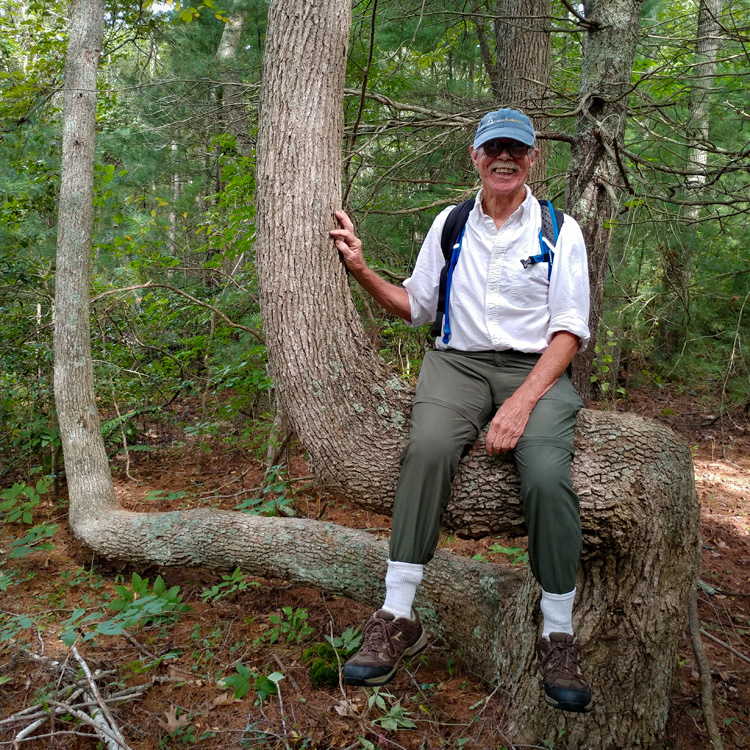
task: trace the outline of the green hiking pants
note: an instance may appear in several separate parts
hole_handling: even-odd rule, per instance
[[[438,543],[441,517],[449,501],[451,484],[462,456],[466,454],[499,407],[522,383],[541,355],[512,352],[461,352],[449,350],[427,352],[421,370],[412,414],[409,442],[401,457],[401,471],[394,504],[389,556],[394,561],[423,564],[432,559]],[[550,593],[568,593],[574,588],[581,548],[581,531],[578,497],[573,489],[570,474],[576,416],[583,403],[564,374],[536,405],[513,453],[520,476],[523,510],[529,537],[528,547],[531,570],[543,589]]]

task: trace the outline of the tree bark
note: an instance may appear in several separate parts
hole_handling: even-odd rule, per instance
[[[507,688],[513,741],[573,748],[658,748],[663,737],[677,644],[698,562],[697,530],[698,510],[689,451],[667,427],[632,416],[584,411],[580,417],[573,477],[581,499],[585,546],[578,584],[580,596],[575,622],[598,708],[588,717],[559,713],[544,705],[533,672],[533,647],[538,633],[538,587],[531,577],[440,552],[427,570],[418,605],[428,626],[462,651],[462,658],[478,676]],[[328,234],[340,196],[343,82],[351,4],[321,0],[315,3],[274,2],[270,8],[261,107],[258,171],[258,273],[270,361],[279,401],[309,453],[314,468],[329,486],[378,511],[389,507],[398,471],[398,455],[405,442],[411,391],[376,357],[361,326],[348,291],[346,275]],[[124,511],[116,501],[96,418],[88,329],[88,264],[91,223],[75,224],[90,208],[93,149],[77,157],[87,168],[77,176],[64,158],[62,194],[77,194],[77,214],[61,201],[56,349],[56,395],[69,485],[71,526],[77,537],[101,555],[142,565],[205,566],[219,571],[240,567],[255,575],[277,577],[380,605],[387,544],[365,533],[310,520],[265,518],[207,509],[149,514]],[[517,475],[509,460],[489,459],[480,448],[462,463],[446,525],[465,535],[522,531]],[[66,86],[93,90],[92,82],[85,85],[66,75]],[[94,100],[86,99],[92,142]],[[80,241],[66,241],[73,225]],[[73,129],[66,107],[64,128]]]
[[[574,383],[586,403],[591,395],[591,375],[599,324],[602,315],[604,288],[607,275],[612,227],[619,208],[620,192],[624,186],[621,159],[618,152],[622,147],[628,112],[628,98],[643,0],[588,0],[586,7],[587,26],[579,87],[579,109],[571,155],[565,201],[566,211],[576,218],[581,226],[588,252],[591,299],[590,325],[591,338],[588,348],[573,362]]]
[[[497,55],[498,104],[510,106],[532,114],[536,131],[546,131],[550,122],[546,113],[550,95],[549,89],[551,58],[550,20],[551,16],[551,0],[497,0],[497,17],[494,26]],[[540,153],[529,175],[529,182],[537,197],[546,198],[545,183],[548,155],[547,141],[538,141]]]
[[[348,291],[347,276],[327,235],[340,199],[341,101],[346,24],[344,9],[332,3],[326,12],[277,4],[272,7],[264,67],[258,161],[257,257],[261,307],[266,331],[269,361],[281,406],[310,455],[311,464],[327,486],[364,505],[382,510],[390,505],[397,479],[398,459],[405,442],[412,392],[372,352]],[[586,719],[585,744],[591,747],[657,746],[664,728],[676,643],[684,625],[688,593],[697,565],[697,507],[689,452],[667,428],[632,417],[584,411],[580,419],[573,476],[582,501],[585,548],[580,583],[579,627],[600,698],[599,718]],[[528,579],[512,603],[506,602],[483,674],[499,669],[512,694],[517,737],[555,739],[560,721],[575,735],[582,719],[555,716],[541,705],[538,688],[530,682],[537,587]],[[488,458],[480,446],[461,465],[444,525],[460,534],[520,533],[522,528],[517,476],[511,462]],[[634,721],[613,730],[606,716],[619,711],[634,714]],[[279,142],[293,149],[289,163],[281,163],[275,155]],[[310,29],[304,38],[295,26]]]

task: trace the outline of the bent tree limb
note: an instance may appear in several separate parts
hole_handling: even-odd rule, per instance
[[[428,568],[418,604],[430,628],[461,649],[466,665],[481,677],[506,688],[513,742],[557,741],[557,748],[657,748],[663,737],[676,650],[697,565],[697,507],[689,451],[667,427],[631,416],[585,411],[580,417],[573,474],[581,499],[585,541],[576,624],[598,708],[588,717],[569,715],[545,707],[532,676],[539,590],[533,580],[496,566],[439,553]],[[297,1],[271,4],[266,45],[258,167],[258,270],[268,350],[280,404],[309,453],[313,467],[327,486],[368,507],[387,511],[397,477],[399,453],[406,439],[411,391],[371,351],[349,295],[346,275],[329,238],[333,209],[339,207],[343,77],[350,20],[350,4],[331,0],[312,3]],[[91,206],[92,188],[88,170],[75,171],[83,158],[93,163],[93,151],[78,156],[64,146],[58,255],[55,391],[70,494],[70,523],[75,535],[99,554],[139,565],[204,566],[220,571],[240,567],[255,575],[278,577],[379,606],[387,551],[385,542],[364,533],[310,520],[260,518],[209,509],[148,514],[123,511],[116,499],[96,415],[89,335],[88,267],[91,225],[80,207]],[[516,472],[510,462],[486,457],[480,446],[461,466],[446,524],[459,534],[519,533],[522,525]],[[93,131],[73,122],[66,91],[65,132],[93,138]],[[82,52],[94,76],[101,31]],[[82,82],[65,72],[71,91],[94,91],[94,77]],[[89,108],[93,126],[93,97],[79,101]],[[73,32],[69,57],[75,55]]]

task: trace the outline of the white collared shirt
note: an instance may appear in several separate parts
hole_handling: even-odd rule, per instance
[[[458,262],[453,274],[449,302],[451,336],[449,344],[443,344],[442,337],[436,338],[436,348],[472,351],[500,351],[510,349],[530,353],[541,353],[546,349],[554,332],[566,331],[580,337],[582,351],[589,339],[589,281],[585,246],[580,227],[574,219],[566,214],[557,244],[550,279],[548,263],[544,262],[524,267],[521,260],[540,253],[541,207],[526,186],[526,199],[500,228],[481,209],[481,189],[467,221]],[[436,217],[421,248],[412,276],[403,283],[410,299],[412,327],[434,322],[437,307],[440,273],[445,261],[440,242],[442,229],[452,207],[444,210]]]

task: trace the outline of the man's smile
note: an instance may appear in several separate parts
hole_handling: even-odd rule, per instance
[[[497,162],[491,166],[489,171],[493,173],[497,173],[503,175],[507,175],[514,174],[519,171],[519,167],[513,162],[510,163],[506,162]]]

